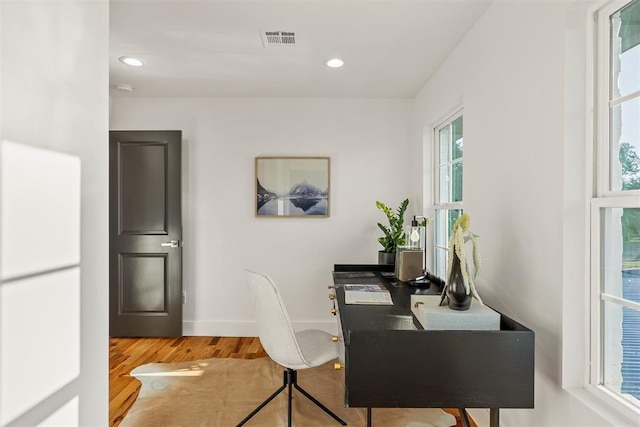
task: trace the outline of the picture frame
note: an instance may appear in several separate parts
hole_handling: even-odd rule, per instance
[[[255,157],[255,217],[290,217],[323,218],[329,217],[330,209],[330,157],[295,157]]]

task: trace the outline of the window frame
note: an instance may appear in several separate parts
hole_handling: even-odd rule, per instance
[[[588,259],[589,265],[589,294],[588,311],[589,361],[585,381],[586,389],[621,413],[640,416],[640,405],[611,390],[604,385],[605,372],[604,357],[606,341],[604,327],[604,303],[608,302],[638,310],[640,304],[608,294],[604,286],[603,270],[604,256],[604,212],[610,208],[640,208],[640,190],[613,190],[611,184],[611,160],[614,153],[611,147],[611,115],[610,108],[632,99],[640,98],[640,90],[615,98],[611,96],[613,78],[611,57],[612,33],[610,17],[633,0],[613,0],[608,2],[594,12],[594,39],[593,72],[591,80],[593,85],[593,129],[592,148],[593,158],[589,158],[587,169],[592,171],[588,178],[591,188],[590,192],[588,229],[590,246]]]
[[[611,52],[610,16],[634,0],[612,0],[596,11],[595,17],[596,23],[596,43],[594,84],[595,88],[595,133],[596,141],[594,141],[597,159],[604,159],[604,161],[596,161],[595,192],[594,197],[640,196],[640,190],[610,190],[611,156],[609,141],[610,135],[610,122],[609,109],[611,105],[618,105],[626,101],[636,98],[640,98],[640,90],[619,97],[614,100],[610,100],[611,70],[610,58]]]
[[[455,159],[451,158],[453,139],[451,131],[448,146],[450,153],[448,162],[441,162],[440,149],[440,139],[439,132],[447,127],[451,128],[453,122],[459,118],[463,117],[463,141],[464,139],[464,112],[462,107],[458,107],[437,125],[433,127],[432,131],[433,151],[433,204],[432,208],[434,216],[433,263],[433,273],[445,280],[446,271],[439,271],[438,256],[439,249],[443,251],[445,257],[444,264],[446,270],[448,251],[448,240],[450,232],[448,227],[444,237],[439,239],[440,228],[438,221],[438,213],[444,211],[448,219],[449,212],[459,210],[461,214],[463,212],[464,190],[464,150],[461,156]],[[453,188],[452,184],[448,186],[447,202],[441,202],[440,183],[441,170],[442,166],[449,167],[455,163],[461,164],[463,181],[462,186],[462,195],[461,200],[455,202],[451,201]],[[438,245],[439,241],[445,242],[446,246]]]

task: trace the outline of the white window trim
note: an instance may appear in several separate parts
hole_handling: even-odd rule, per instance
[[[566,387],[572,394],[615,425],[640,425],[640,408],[600,384],[602,355],[600,345],[601,337],[601,321],[600,302],[610,298],[601,294],[601,214],[603,208],[640,207],[640,190],[624,191],[613,191],[609,189],[610,166],[609,133],[609,58],[610,52],[609,39],[598,35],[609,33],[609,16],[627,4],[629,0],[617,0],[609,2],[599,2],[588,10],[593,19],[588,20],[587,29],[587,54],[586,93],[587,103],[586,120],[587,162],[586,173],[588,208],[586,232],[589,237],[589,248],[584,256],[589,284],[586,315],[587,319],[585,327],[588,339],[587,358],[584,373],[584,391],[570,387]],[[638,96],[634,93],[620,98],[612,103]],[[596,159],[607,159],[598,163]],[[599,141],[607,141],[606,145]]]
[[[463,165],[463,200],[458,202],[439,202],[440,198],[440,144],[439,131],[445,127],[450,126],[453,121],[464,115],[464,110],[462,106],[458,106],[442,119],[438,121],[438,124],[432,127],[431,135],[433,144],[432,148],[433,186],[432,195],[433,193],[433,204],[430,208],[434,214],[435,221],[435,213],[439,210],[463,210],[464,194],[464,167]],[[435,264],[435,259],[438,248],[447,250],[448,248],[437,244],[436,231],[433,232],[433,249],[432,264],[434,269],[438,267]],[[464,165],[464,153],[461,160]],[[449,164],[455,163],[450,159]],[[449,187],[450,197],[452,189]],[[434,220],[434,227],[436,223]]]
[[[606,391],[597,390],[589,385],[589,370],[590,334],[589,320],[590,310],[590,223],[591,201],[595,194],[595,176],[594,164],[596,157],[594,142],[596,137],[594,104],[596,94],[594,84],[596,69],[595,51],[596,29],[595,13],[607,4],[608,0],[578,0],[573,2],[567,11],[567,25],[565,35],[565,132],[564,163],[567,174],[564,184],[563,266],[562,363],[562,386],[573,399],[581,404],[582,408],[614,426],[640,426],[640,416],[607,395]],[[575,164],[576,155],[582,159],[580,167]]]
[[[460,106],[451,113],[447,115],[444,119],[439,121],[439,124],[433,127],[432,137],[433,145],[433,163],[434,167],[433,192],[434,196],[433,203],[433,209],[462,209],[463,201],[459,202],[454,202],[440,203],[440,172],[440,165],[439,158],[440,144],[438,132],[443,128],[450,125],[456,118],[463,116],[463,108]],[[462,161],[464,165],[464,153]]]
[[[640,190],[613,191],[609,189],[610,166],[609,149],[605,144],[598,144],[598,141],[607,141],[609,137],[609,105],[615,105],[627,100],[638,97],[640,91],[633,92],[610,102],[609,98],[610,48],[609,39],[597,37],[601,34],[609,33],[609,16],[623,7],[630,0],[614,0],[594,12],[594,16],[596,20],[596,26],[593,30],[593,39],[596,45],[596,51],[593,55],[595,74],[590,77],[595,86],[595,98],[592,103],[595,107],[596,122],[594,124],[596,140],[594,142],[598,158],[608,160],[597,163],[596,187],[594,196],[604,197],[626,196],[624,197],[640,196]]]
[[[590,315],[589,370],[585,379],[586,389],[600,399],[618,411],[624,416],[640,420],[640,409],[622,397],[612,392],[605,387],[599,384],[602,379],[602,351],[600,344],[602,338],[601,329],[602,319],[600,305],[601,301],[609,301],[622,302],[619,298],[604,294],[601,290],[601,265],[602,243],[600,238],[601,234],[601,213],[603,208],[621,208],[625,207],[640,208],[640,199],[629,197],[606,197],[604,198],[593,198],[591,202],[590,243],[591,254],[590,261],[590,305],[589,309]],[[638,309],[640,304],[623,302],[623,305]]]

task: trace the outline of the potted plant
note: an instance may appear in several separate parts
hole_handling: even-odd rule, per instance
[[[382,211],[386,215],[388,222],[388,226],[379,223],[377,224],[384,234],[384,236],[378,238],[378,242],[385,248],[379,252],[378,261],[381,264],[395,264],[395,254],[398,246],[406,245],[406,238],[404,228],[404,216],[410,200],[405,199],[396,210],[379,201],[376,201],[376,207]]]
[[[475,287],[475,282],[480,266],[480,250],[476,239],[478,236],[470,232],[470,218],[468,214],[464,213],[454,222],[452,229],[452,233],[449,240],[449,253],[447,267],[447,281],[443,293],[443,299],[446,294],[449,308],[456,310],[469,310],[472,297],[475,297],[482,305],[482,301]],[[473,265],[473,271],[470,269],[469,258],[466,253],[465,243],[470,240],[472,245],[471,261]]]

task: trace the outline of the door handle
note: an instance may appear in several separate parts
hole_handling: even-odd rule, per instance
[[[162,248],[163,247],[166,247],[177,248],[182,246],[183,244],[184,243],[178,240],[172,240],[169,242],[165,242],[161,243]]]

